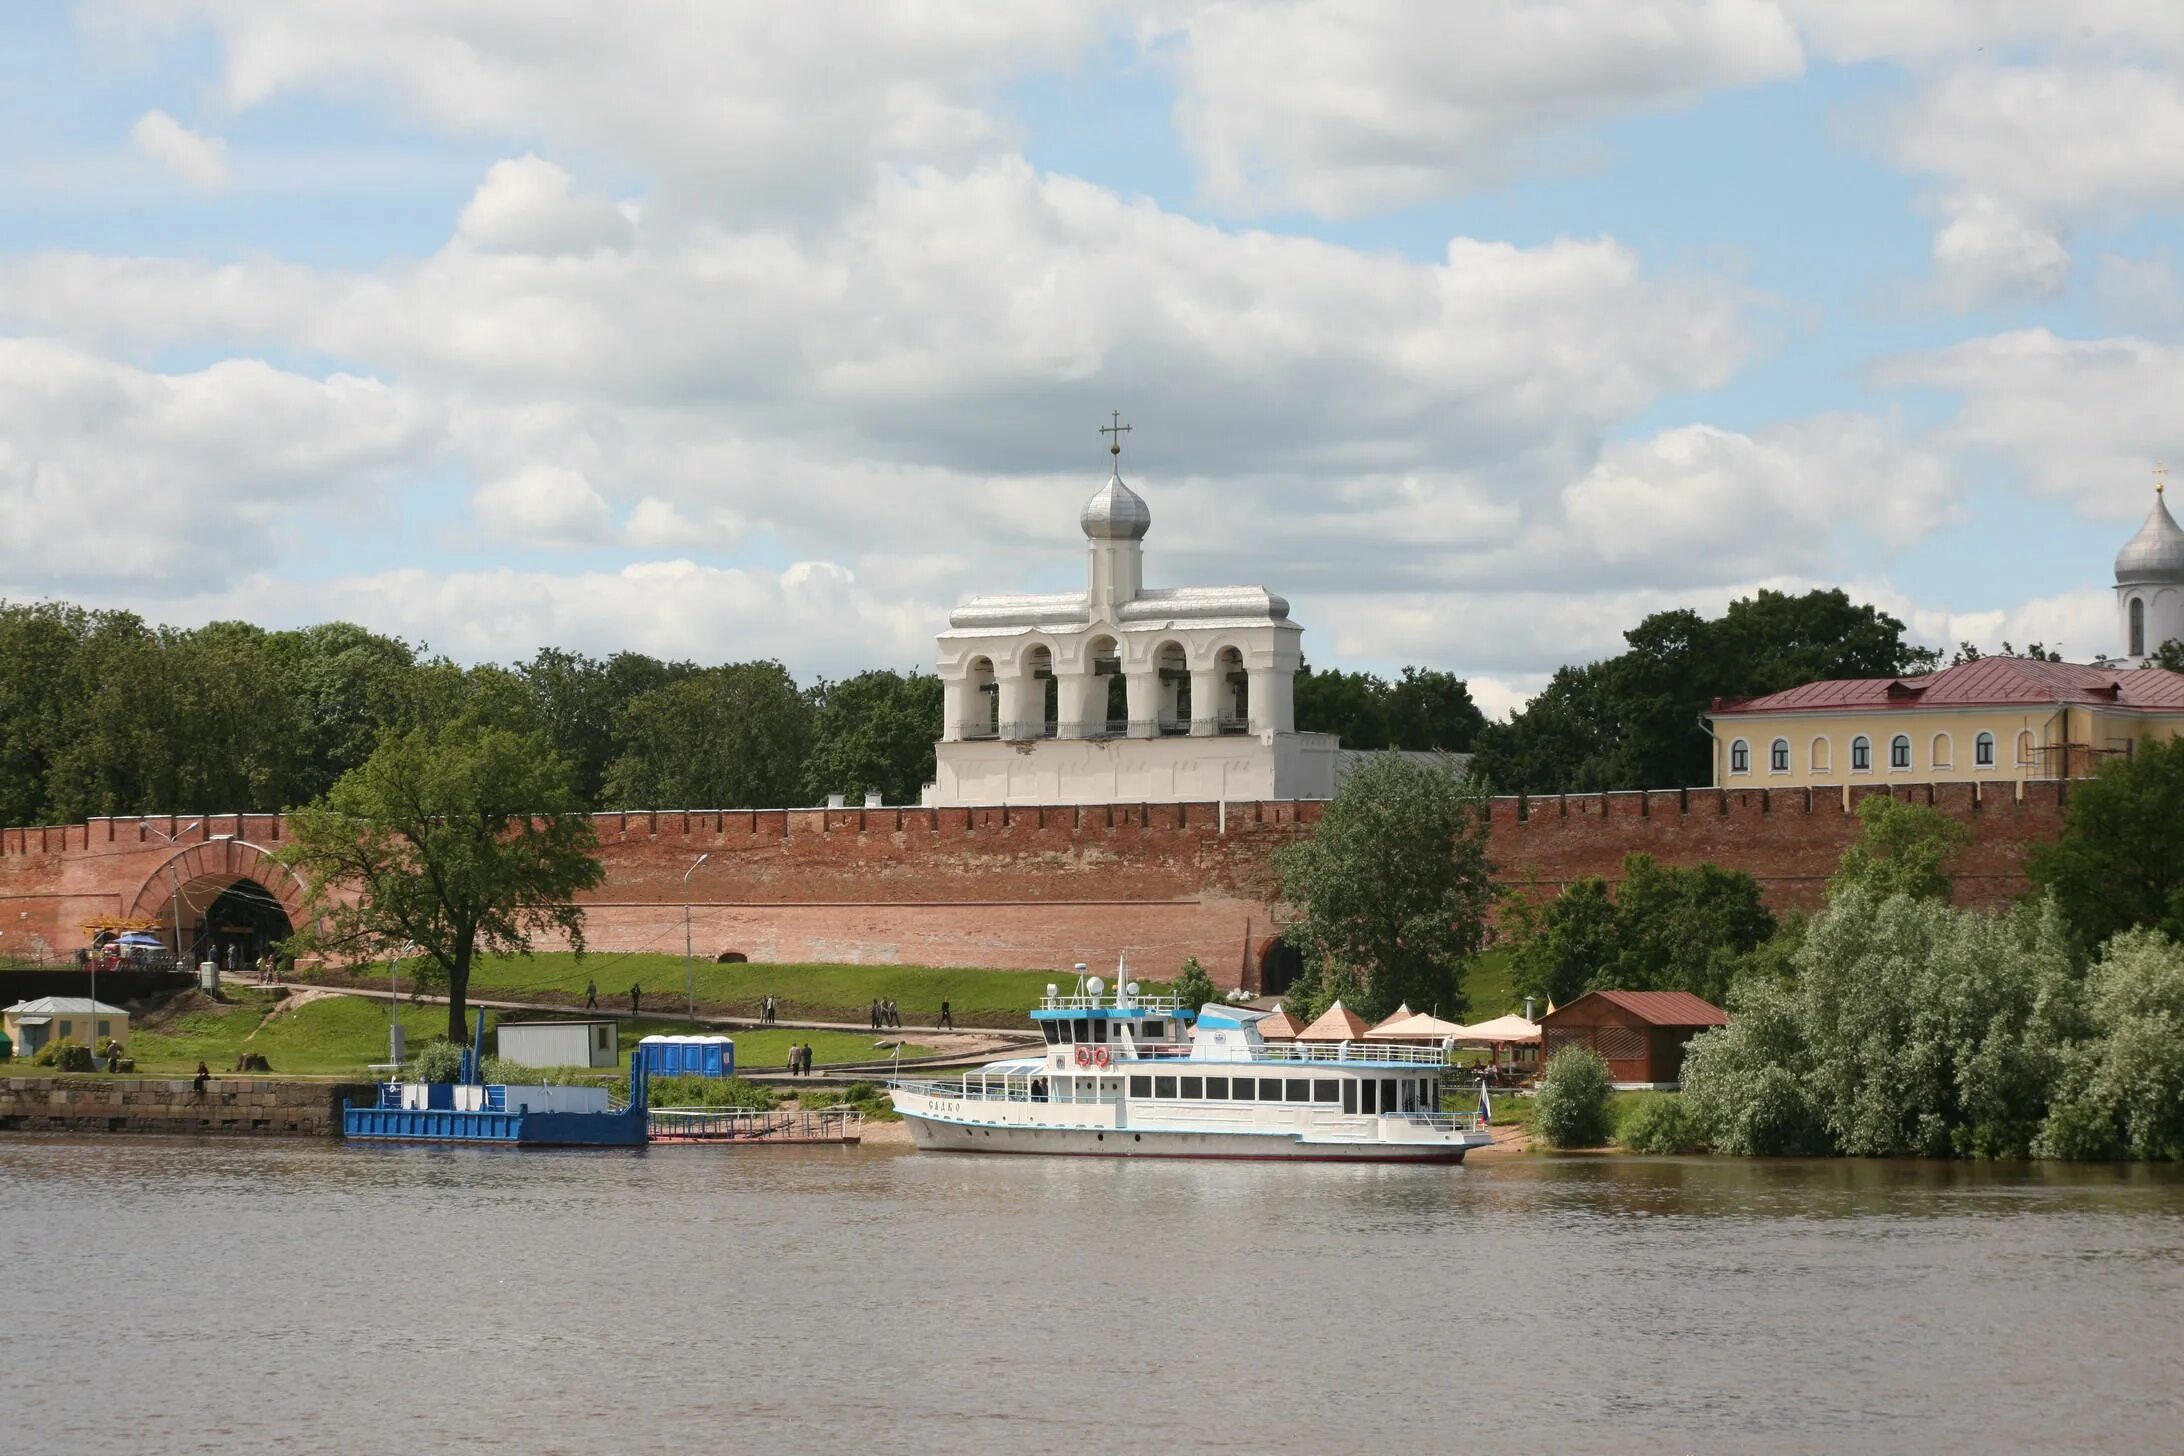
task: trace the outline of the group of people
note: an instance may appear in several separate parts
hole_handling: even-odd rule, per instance
[[[762,999],[759,1009],[761,1025],[773,1025],[777,1018],[777,1002],[775,997],[770,994]]]
[[[792,1075],[811,1075],[814,1069],[813,1050],[809,1044],[792,1043],[788,1051],[787,1072]]]
[[[902,1026],[898,1004],[891,999],[881,999],[875,998],[870,1007],[870,1027],[875,1030]]]

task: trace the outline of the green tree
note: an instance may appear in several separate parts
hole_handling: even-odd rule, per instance
[[[1542,901],[1520,894],[1511,896],[1501,926],[1509,943],[1513,988],[1519,995],[1534,998],[1542,1005],[1566,1004],[1594,987],[1596,977],[1613,962],[1621,947],[1616,910],[1606,879],[1590,876],[1571,882],[1557,895]]]
[[[780,662],[761,661],[712,668],[637,696],[624,710],[621,732],[623,751],[607,771],[603,793],[617,807],[725,809],[786,806],[798,798],[810,733],[810,704]]]
[[[943,699],[941,680],[932,674],[872,670],[835,683],[823,681],[810,693],[813,703],[811,748],[803,766],[802,788],[807,802],[819,803],[834,792],[857,796],[876,791],[890,804],[917,804],[923,786],[935,778],[935,745],[942,731]]]
[[[1218,992],[1210,975],[1194,956],[1183,961],[1171,989],[1182,1007],[1193,1010],[1217,999]]]
[[[2087,976],[2083,1036],[2065,1054],[2053,1101],[2036,1149],[2044,1156],[2080,1159],[2184,1160],[2184,947],[2153,930],[2125,932],[2108,943]]]
[[[701,669],[687,661],[666,662],[637,652],[620,652],[603,661],[557,648],[544,648],[514,670],[531,696],[536,721],[574,770],[578,792],[587,804],[601,808],[606,773],[625,747],[621,737],[624,707],[647,693],[697,675]]]
[[[2142,662],[2142,668],[2184,672],[2184,640],[2172,638],[2163,643]]]
[[[1553,1054],[1544,1071],[1535,1097],[1533,1129],[1548,1146],[1558,1148],[1591,1148],[1607,1143],[1609,1135],[1608,1107],[1612,1085],[1610,1069],[1601,1054],[1588,1047],[1566,1047]]]
[[[1447,762],[1423,763],[1391,753],[1368,758],[1349,775],[1309,837],[1276,853],[1274,867],[1284,897],[1298,913],[1286,935],[1312,970],[1347,969],[1362,977],[1365,993],[1353,1009],[1375,1019],[1402,1002],[1459,1016],[1465,1005],[1459,990],[1462,973],[1484,944],[1492,889],[1486,851],[1487,819],[1484,801]]]
[[[1947,862],[1971,842],[1970,832],[1962,823],[1931,807],[1876,793],[1863,798],[1856,807],[1860,825],[1858,837],[1842,856],[1828,889],[1831,898],[1857,889],[1877,901],[1899,894],[1918,899],[1948,901],[1953,891],[1953,879],[1946,869]]]
[[[1392,684],[1371,673],[1313,669],[1306,663],[1294,682],[1295,721],[1301,731],[1335,733],[1347,748],[1459,752],[1469,751],[1486,723],[1464,680],[1444,671],[1408,665]]]
[[[1690,786],[1711,781],[1711,742],[1697,721],[1713,699],[1759,695],[1826,678],[1894,676],[1933,668],[1937,656],[1906,641],[1904,623],[1868,605],[1854,604],[1842,591],[1815,591],[1799,596],[1763,591],[1732,603],[1721,618],[1709,620],[1687,609],[1653,614],[1626,633],[1627,651],[1603,662],[1560,670],[1542,693],[1506,723],[1489,725],[1478,735],[1479,770],[1499,791],[1555,792]]]
[[[1386,712],[1387,684],[1370,673],[1315,669],[1308,663],[1303,665],[1293,681],[1294,719],[1299,731],[1337,734],[1347,748],[1377,749],[1389,746]]]
[[[463,721],[443,727],[384,735],[369,760],[339,777],[324,800],[293,813],[279,859],[298,873],[307,887],[302,924],[289,946],[292,953],[354,960],[377,959],[407,945],[433,967],[448,990],[450,1040],[464,1041],[467,986],[478,953],[529,955],[535,936],[555,933],[583,952],[583,913],[573,897],[604,879],[591,826],[575,793],[569,768],[541,735]]]
[[[1562,1004],[1588,991],[1681,989],[1719,1003],[1749,956],[1775,934],[1776,922],[1764,905],[1758,884],[1750,875],[1706,864],[1685,868],[1663,866],[1645,854],[1626,856],[1621,883],[1613,888],[1597,876],[1573,882],[1545,905],[1517,904],[1504,918],[1512,943],[1512,969],[1517,992]]]
[[[2097,945],[2124,931],[2139,927],[2158,928],[2173,939],[2184,937],[2184,738],[2161,743],[2141,742],[2132,755],[2108,759],[2092,778],[2071,783],[2060,837],[2028,852],[2028,871],[2034,885],[2054,896],[2072,928],[2087,947]]]

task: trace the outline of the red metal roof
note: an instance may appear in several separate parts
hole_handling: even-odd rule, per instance
[[[1644,991],[1603,990],[1587,993],[1552,1014],[1559,1017],[1591,997],[1604,999],[1650,1025],[1674,1027],[1727,1025],[1727,1014],[1694,994],[1682,991]]]
[[[1720,701],[1712,711],[1717,715],[1826,710],[1889,710],[1927,707],[2088,705],[2118,707],[2128,711],[2184,712],[2184,673],[2152,668],[2103,667],[1990,656],[1921,676],[1821,681],[1750,699]]]

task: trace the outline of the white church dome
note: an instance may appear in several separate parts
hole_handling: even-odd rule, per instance
[[[2139,531],[2120,551],[2115,561],[2115,576],[2118,584],[2184,584],[2184,531],[2170,514],[2162,497],[2158,495],[2155,504]]]
[[[1113,540],[1142,540],[1150,530],[1150,511],[1143,499],[1121,481],[1118,470],[1104,487],[1087,502],[1080,515],[1080,526],[1087,538]]]

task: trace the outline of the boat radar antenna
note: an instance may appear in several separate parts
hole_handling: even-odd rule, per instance
[[[1074,963],[1073,969],[1076,977],[1076,983],[1073,994],[1082,997],[1085,993],[1085,985],[1088,969],[1087,963]]]

